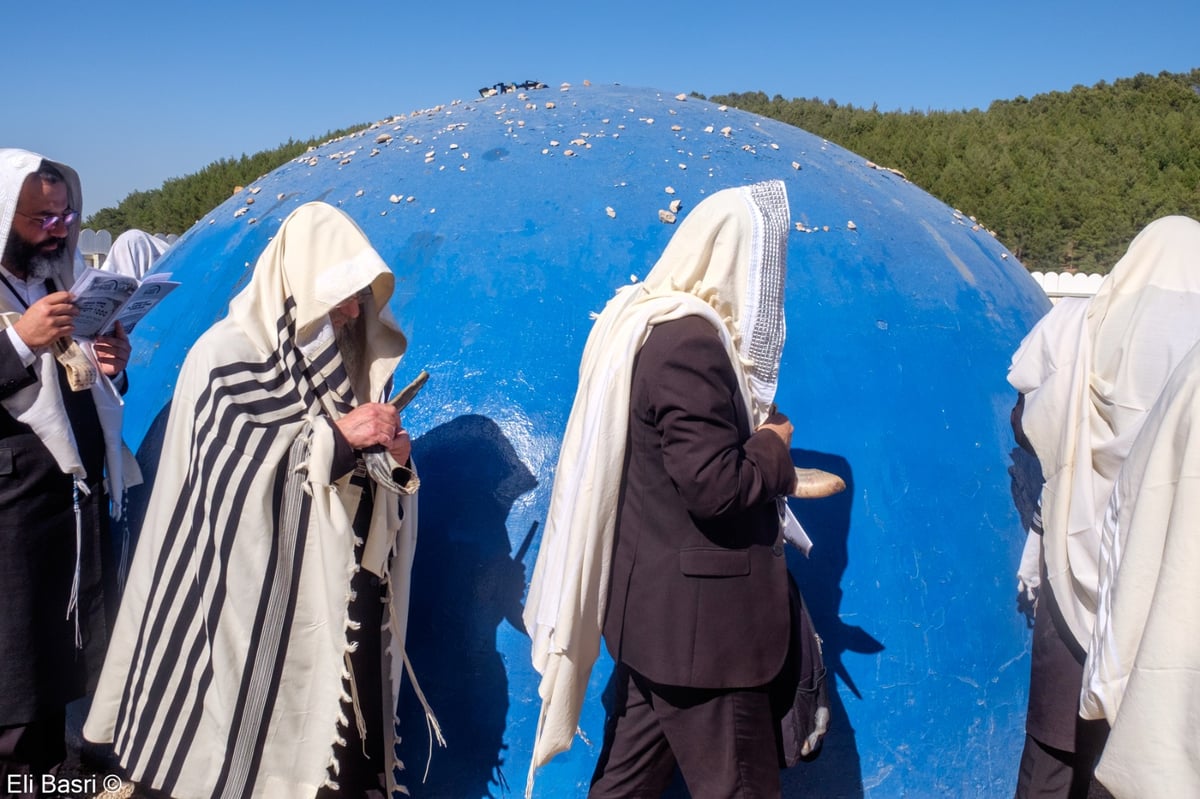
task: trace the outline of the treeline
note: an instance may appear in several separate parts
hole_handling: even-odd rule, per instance
[[[271,150],[213,162],[194,174],[165,181],[159,189],[132,192],[114,208],[102,208],[84,221],[84,227],[109,230],[115,236],[131,227],[152,232],[181,234],[191,227],[206,213],[230,197],[237,187],[247,185],[304,153],[311,147],[337,137],[364,128],[362,124],[304,141],[291,140]]]
[[[1134,235],[1151,220],[1170,213],[1200,217],[1200,68],[1189,73],[1146,75],[992,104],[986,111],[882,111],[838,104],[835,100],[769,98],[762,92],[713,96],[708,99],[786,122],[836,143],[883,166],[897,168],[921,188],[986,225],[1030,270],[1106,272],[1121,255]],[[132,227],[163,233],[182,233],[240,186],[246,185],[305,152],[311,146],[365,127],[355,126],[304,142],[291,141],[273,150],[215,162],[196,174],[166,181],[161,188],[128,195],[116,208],[105,208],[85,220],[88,227],[109,229],[114,235]]]
[[[1170,213],[1200,217],[1200,68],[1189,73],[1145,75],[1026,98],[995,102],[985,111],[881,111],[814,99],[769,98],[760,92],[714,96],[708,99],[789,123],[842,146],[878,164],[899,169],[918,186],[987,226],[1030,270],[1108,272],[1135,234],[1151,220]]]

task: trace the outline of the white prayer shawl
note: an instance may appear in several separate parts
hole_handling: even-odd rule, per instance
[[[0,400],[11,415],[29,426],[47,448],[63,473],[74,476],[77,485],[86,491],[83,481],[85,475],[74,434],[65,411],[54,355],[48,347],[36,350],[33,367],[38,381]],[[120,519],[125,488],[142,482],[140,473],[122,440],[123,400],[109,379],[100,373],[90,390],[104,435],[106,484],[113,516]],[[0,149],[0,252],[10,235],[20,192],[27,177],[37,172],[44,160],[64,175],[70,208],[79,211],[83,205],[78,174],[69,167],[32,152],[16,149]],[[56,291],[69,289],[74,283],[74,253],[79,234],[79,222],[77,218],[69,227],[65,251],[52,276]],[[12,326],[26,310],[19,300],[0,284],[0,331]]]
[[[231,302],[229,315],[204,334],[189,352],[178,379],[156,480],[115,631],[84,734],[92,741],[111,742],[131,778],[182,799],[206,797],[312,797],[325,781],[335,742],[354,720],[342,714],[342,677],[348,675],[349,584],[355,567],[352,519],[360,497],[347,478],[330,483],[334,446],[332,423],[362,401],[380,399],[407,344],[387,308],[395,278],[356,225],[338,209],[312,202],[291,213],[260,258],[248,286]],[[394,789],[392,731],[401,671],[416,518],[415,497],[404,497],[401,525],[393,492],[378,490],[362,565],[379,573],[388,587],[389,623],[383,632],[385,708],[355,708],[382,715],[387,762],[380,765]],[[348,375],[327,317],[331,308],[368,286],[372,291],[359,320],[366,330],[361,375]]]
[[[583,351],[577,392],[563,437],[546,525],[524,611],[524,623],[532,638],[532,662],[541,676],[539,692],[542,702],[525,794],[531,797],[535,770],[568,748],[575,734],[589,676],[599,652],[607,596],[616,511],[626,445],[633,362],[654,325],[691,315],[706,318],[720,334],[735,372],[753,427],[767,418],[774,396],[785,331],[783,308],[787,232],[790,224],[785,186],[780,180],[720,191],[704,200],[687,216],[644,282],[621,288],[597,318]]]
[[[170,246],[169,242],[140,230],[132,229],[122,233],[114,240],[102,266],[103,270],[132,277],[140,280],[152,269],[154,264]]]
[[[1026,383],[1010,374],[1011,385],[1026,395],[1022,425],[1040,460],[1045,481],[1042,506],[1044,560],[1055,599],[1076,641],[1083,647],[1090,641],[1096,611],[1099,574],[1100,528],[1116,474],[1145,417],[1177,363],[1200,337],[1200,273],[1196,255],[1200,250],[1200,222],[1173,215],[1156,220],[1139,233],[1089,303],[1076,352],[1041,383]]]
[[[1088,300],[1084,298],[1064,297],[1044,315],[1022,341],[1012,359],[1008,380],[1025,395],[1041,388],[1059,369],[1070,369],[1075,362],[1075,354],[1080,346],[1085,344]],[[1040,529],[1028,531],[1017,574],[1019,590],[1027,593],[1040,586],[1042,554],[1042,534]],[[1064,403],[1067,397],[1055,397],[1052,401],[1045,394],[1038,396],[1037,403]],[[1066,390],[1072,383],[1067,380],[1055,381],[1051,389]],[[1037,517],[1040,521],[1040,502]],[[1027,395],[1026,409],[1030,401]]]
[[[1200,634],[1200,592],[1197,588],[1200,558],[1200,345],[1196,346],[1176,370],[1133,445],[1120,472],[1104,526],[1098,617],[1085,667],[1081,707],[1084,718],[1106,718],[1112,729],[1095,775],[1119,799],[1200,796]]]

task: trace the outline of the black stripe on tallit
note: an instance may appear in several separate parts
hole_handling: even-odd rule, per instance
[[[238,696],[237,707],[226,746],[226,760],[213,795],[227,799],[250,799],[267,738],[265,732],[269,724],[282,675],[294,617],[312,499],[303,487],[304,478],[296,473],[297,467],[308,459],[308,441],[297,441],[291,449],[289,463],[282,481],[277,480],[275,494],[281,501],[275,505],[272,521],[276,534],[272,542],[270,591],[261,596],[253,628],[254,632]],[[268,616],[272,610],[283,618],[276,620]]]
[[[197,456],[198,442],[206,440],[213,416],[219,414],[221,403],[227,395],[244,393],[246,387],[270,390],[279,387],[285,376],[278,353],[272,353],[263,363],[243,362],[226,365],[212,371],[208,384],[198,397],[194,411],[197,423],[193,431],[189,461],[191,467],[185,479],[184,488],[172,516],[168,530],[179,530],[190,502],[204,499],[204,494],[196,492],[197,481],[206,484],[212,473],[205,468],[201,458]],[[155,608],[172,607],[174,603],[170,601],[184,581],[184,574],[190,562],[182,557],[169,578],[165,576],[166,563],[173,552],[194,550],[198,529],[193,527],[186,546],[164,547],[153,574],[148,606],[139,634],[125,692],[126,702],[122,705],[117,722],[118,731],[123,726],[127,708],[133,708],[141,695],[145,676],[136,665],[143,655],[156,651],[166,617],[161,610],[156,612]],[[295,304],[289,301],[285,305],[285,313],[276,325],[279,330],[286,330]],[[231,376],[246,376],[242,381],[213,390],[222,380]],[[147,699],[148,703],[141,715],[153,718],[155,714],[151,712],[155,697],[152,693]],[[260,377],[264,373],[275,375],[264,384]],[[149,631],[145,625],[149,618],[155,618],[155,623]],[[123,737],[127,739],[132,728],[130,724]],[[131,686],[136,673],[138,687]]]
[[[198,431],[193,434],[189,459],[192,465],[169,523],[168,530],[190,530],[185,540],[173,539],[161,552],[153,575],[148,599],[149,603],[134,655],[134,662],[156,650],[161,642],[162,630],[167,621],[160,608],[169,608],[178,601],[178,593],[194,582],[186,578],[192,563],[186,556],[179,558],[170,574],[166,574],[167,562],[173,553],[194,551],[199,533],[198,527],[185,528],[182,522],[193,502],[204,497],[203,491],[212,480],[212,459],[221,452],[219,447],[211,447],[207,457],[200,457],[197,452],[203,439]],[[259,390],[263,384],[253,379],[231,386],[210,384],[198,399],[194,412],[202,428],[208,429],[213,422],[212,415],[221,413],[220,402],[240,388],[251,387]],[[214,371],[214,381],[222,377],[221,372],[240,370],[251,375],[278,367],[269,361],[263,364],[244,363]],[[132,699],[143,695],[140,681],[136,686],[126,685],[126,695]],[[232,423],[232,418],[216,423],[226,431]],[[149,629],[144,626],[151,617],[155,621]],[[128,680],[132,681],[136,668],[131,670]],[[221,485],[228,481],[217,481]],[[119,715],[118,724],[123,720]]]
[[[220,556],[216,554],[215,535],[204,539],[199,573],[208,574],[216,564],[216,578],[205,624],[190,650],[182,670],[185,675],[198,675],[194,681],[195,691],[187,718],[181,718],[192,684],[180,684],[164,718],[174,720],[175,725],[172,736],[158,736],[146,761],[156,764],[159,772],[166,767],[161,789],[171,793],[183,767],[201,718],[204,698],[212,682],[213,673],[209,647],[205,646],[215,635],[225,603],[227,570],[239,520],[238,514],[231,514],[221,534]],[[237,459],[228,458],[218,472],[218,478],[212,487],[213,507],[240,507],[244,504],[249,481],[233,479],[240,464]],[[235,448],[239,452],[246,452],[249,447],[248,440],[259,426],[244,425],[239,432]],[[174,651],[182,651],[185,629],[178,635],[173,634],[167,645]],[[226,505],[225,490],[230,484],[238,486],[234,496]],[[168,746],[174,746],[174,756],[167,762],[165,758]],[[264,585],[269,584],[270,578],[269,574],[263,576]],[[269,437],[261,436],[264,450]],[[161,680],[166,685],[161,672],[155,682]]]
[[[147,663],[138,664],[159,648],[164,627],[172,614],[162,611],[178,604],[180,592],[195,584],[187,576],[192,561],[186,556],[179,557],[170,575],[166,573],[168,560],[174,553],[194,551],[200,531],[193,526],[184,540],[173,538],[161,551],[153,573],[147,607],[132,658],[124,694],[125,698],[117,719],[117,728],[122,734],[118,736],[118,752],[128,745],[133,725],[126,726],[127,715],[143,696],[148,702],[139,715],[154,718],[154,702],[161,694],[144,692]],[[254,376],[279,369],[274,357],[263,363],[240,363],[214,370],[212,380],[198,399],[194,412],[202,427],[208,429],[212,414],[220,409],[212,407],[237,388],[247,386],[262,388]],[[212,474],[207,468],[209,464],[197,455],[201,439],[198,431],[194,431],[190,447],[189,459],[192,464],[168,526],[169,531],[183,530],[183,517],[187,514],[190,503],[205,496],[196,489],[207,484]],[[247,374],[251,378],[233,386],[221,386],[215,381],[234,373]]]
[[[341,414],[349,413],[353,408],[353,391],[348,373],[339,357],[340,353],[336,346],[329,346],[315,358],[308,369],[310,383],[314,385],[318,398],[322,400],[328,398],[335,409]],[[319,375],[333,362],[336,357],[338,361],[324,380],[312,379],[312,375]]]
[[[167,767],[162,788],[170,793],[181,773],[203,714],[204,700],[213,680],[213,665],[210,657],[204,661],[202,668],[199,662],[201,654],[212,652],[207,648],[193,649],[194,655],[187,664],[187,673],[191,674],[200,669],[199,678],[195,681],[196,691],[187,717],[171,742],[177,746]],[[236,535],[236,527],[240,517],[231,517],[224,528],[220,555],[217,559],[217,573],[209,615],[206,621],[208,634],[201,640],[205,643],[212,638],[224,607],[227,566]],[[262,424],[249,424],[242,427],[235,449],[240,452],[248,451],[247,437],[264,429]],[[206,539],[200,567],[200,573],[207,573],[212,567],[214,551],[214,536]],[[149,757],[150,762],[161,763],[167,743],[161,739]],[[232,507],[240,507],[244,502],[244,493],[249,484],[239,480],[239,491]],[[260,596],[269,595],[272,578],[268,571],[260,585]],[[176,698],[180,706],[186,698],[187,688],[182,686]],[[260,631],[254,628],[249,646],[255,646],[255,637]],[[218,434],[218,442],[228,436],[223,427]],[[166,718],[177,718],[178,711],[173,707]],[[223,495],[218,494],[214,504],[219,507],[223,501]],[[261,437],[265,446],[269,441],[269,434]],[[262,402],[241,407],[262,407]],[[293,422],[301,418],[297,416],[282,421]],[[297,401],[294,395],[288,405],[294,405]],[[289,381],[292,386],[304,385]],[[280,479],[280,473],[276,472],[276,480]],[[226,465],[235,464],[231,459]]]
[[[246,685],[253,687],[262,680],[255,680],[253,675],[262,674],[264,667],[277,676],[270,678],[267,694],[258,705],[260,718],[269,720],[278,688],[278,675],[282,672],[288,631],[294,614],[294,598],[289,602],[284,602],[284,619],[273,627],[268,621],[267,629],[275,631],[277,641],[273,646],[276,655],[264,664],[253,665],[253,660],[243,675],[243,680],[250,680]],[[171,790],[178,778],[200,719],[205,694],[212,681],[212,667],[210,659],[205,665],[203,674],[197,685],[196,695],[192,705],[192,712],[180,733],[171,737],[176,747],[176,754],[167,770],[164,790]],[[266,736],[260,733],[264,722],[260,721],[249,735],[242,733],[241,740],[255,742],[248,767],[241,772],[247,776],[256,773]],[[312,407],[315,400],[308,382],[304,378],[294,357],[289,359],[291,385],[300,387],[304,396],[301,407]],[[217,624],[224,597],[224,568],[221,568],[216,587],[217,593],[212,606],[208,625],[210,634]],[[208,638],[198,638],[193,645],[184,674],[194,673],[197,659],[206,650],[201,646]],[[180,686],[166,719],[175,719],[187,694],[187,686]],[[218,565],[223,566],[229,562],[229,550],[233,542],[233,536],[227,532],[223,537],[223,553]],[[206,540],[206,551],[201,567],[201,573],[206,573],[211,566],[211,544]],[[243,440],[261,427],[257,424],[243,425],[239,438]],[[150,756],[149,763],[159,762],[165,746],[159,745]],[[247,451],[247,445],[240,441],[235,449],[243,452]],[[201,475],[212,475],[214,468],[200,469]],[[294,583],[299,579],[298,565],[290,583]],[[221,429],[218,440],[227,438],[227,430]],[[307,526],[307,514],[300,523]],[[160,738],[160,744],[165,744],[167,738]],[[258,648],[261,642],[253,641],[253,645]],[[218,496],[217,507],[224,497]],[[274,419],[271,424],[277,424],[280,420]],[[294,552],[294,543],[288,549]],[[283,641],[284,647],[280,647],[278,641]],[[227,465],[235,463],[230,460]]]
[[[146,691],[146,702],[141,710],[142,720],[161,718],[165,726],[153,736],[153,750],[144,758],[150,773],[157,777],[165,766],[176,779],[183,763],[177,761],[187,752],[198,723],[204,695],[212,680],[211,661],[206,659],[202,674],[197,674],[201,659],[209,651],[207,645],[215,636],[225,604],[227,566],[240,518],[236,512],[228,515],[223,527],[214,529],[212,535],[201,536],[202,531],[215,526],[215,517],[205,519],[205,525],[193,524],[191,528],[194,532],[183,545],[191,552],[200,547],[198,573],[212,576],[204,586],[199,584],[186,573],[196,566],[195,556],[178,558],[171,584],[185,586],[186,595],[182,607],[177,600],[167,607],[175,610],[178,623],[173,625],[165,642],[161,638],[161,623],[156,631],[159,640],[150,643],[148,651],[187,652],[187,656],[180,658],[178,673],[183,677],[171,693],[170,686],[175,677],[167,668],[159,668]],[[243,463],[238,458],[230,457],[220,448],[214,448],[203,462],[202,477],[194,489],[210,500],[209,508],[244,506],[249,487],[248,481],[237,479]],[[135,748],[142,751],[150,744],[153,724],[139,724]],[[254,429],[246,424],[239,432],[236,447],[240,452],[247,452]],[[212,592],[203,624],[195,624],[204,592],[211,587]],[[191,712],[185,721],[180,715],[194,687]],[[176,746],[176,756],[169,766],[164,759],[168,746]],[[268,436],[260,436],[260,453],[268,441]],[[218,557],[215,544],[219,538],[221,553]],[[173,786],[164,783],[162,787],[169,792]],[[168,614],[160,611],[160,622]],[[188,636],[195,637],[188,647]],[[225,496],[231,486],[232,496]]]
[[[254,434],[289,420],[276,417],[279,410],[298,403],[294,392],[281,398],[266,397],[252,404],[225,402],[242,393],[277,390],[284,381],[296,386],[296,369],[280,370],[280,358],[272,356],[264,364],[244,363],[228,365],[213,371],[214,382],[206,388],[197,404],[198,424],[192,446],[196,449],[199,441],[215,442],[203,457],[195,457],[180,500],[176,506],[170,529],[183,529],[180,524],[190,507],[196,520],[203,521],[212,507],[220,508],[224,501],[223,488],[232,482],[237,486],[234,507],[244,503],[245,481],[229,480],[238,465],[236,459],[229,459],[218,469],[222,440],[228,440],[234,421],[242,421],[237,447],[245,453],[247,439]],[[168,618],[193,621],[202,588],[185,577],[193,561],[181,556],[169,577],[165,576],[166,563],[172,553],[194,551],[202,524],[188,525],[190,532],[187,540],[163,550],[155,573],[151,598],[162,597],[146,615],[156,620],[148,631],[145,626],[139,631],[138,658],[162,649],[162,628]],[[136,759],[143,754],[147,736],[159,717],[167,724],[162,732],[167,733],[175,713],[162,714],[166,688],[170,676],[161,670],[149,691],[144,688],[146,663],[137,669],[136,661],[129,678],[138,673],[136,685],[130,693],[134,704],[143,695],[147,700],[139,715],[138,733],[131,756]],[[223,605],[225,574],[222,567],[216,578],[217,595],[209,613],[209,634],[216,625]],[[184,652],[187,624],[177,624],[166,651]],[[188,681],[180,685],[170,704],[172,708],[180,708],[192,683]],[[214,555],[210,536],[201,564],[202,573],[209,573]],[[221,567],[227,562],[227,551],[234,541],[228,521],[222,539],[226,557],[221,558]],[[199,655],[194,642],[189,655],[185,675],[194,672]],[[250,374],[252,379],[229,385],[220,385],[220,377]],[[257,451],[247,454],[260,456],[270,440],[265,434]],[[254,378],[262,372],[275,372],[274,377],[264,383]],[[268,421],[245,423],[246,417],[268,416]],[[178,595],[180,586],[187,586],[182,608]],[[194,734],[195,724],[187,724],[186,737]],[[147,765],[153,770],[158,757],[153,757]],[[204,697],[201,691],[196,700],[198,709]],[[203,644],[205,630],[201,627],[199,641]],[[124,729],[127,740],[133,724]],[[208,431],[215,425],[217,429],[215,436]],[[187,746],[183,743],[180,752],[187,752]],[[210,495],[213,484],[219,489]]]

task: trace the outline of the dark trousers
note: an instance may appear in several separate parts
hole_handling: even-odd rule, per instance
[[[1106,727],[1092,727],[1097,732],[1083,737],[1087,741],[1080,741],[1076,752],[1069,752],[1049,747],[1027,734],[1020,763],[1016,799],[1093,799],[1112,796],[1093,780],[1093,771],[1104,742],[1103,733],[1107,732]],[[1080,722],[1085,725],[1103,724],[1103,722]]]
[[[382,692],[381,639],[386,595],[377,576],[360,567],[351,579],[352,598],[349,609],[350,618],[359,626],[348,631],[348,639],[354,647],[350,654],[351,667],[366,730],[366,741],[360,736],[353,706],[343,700],[341,707],[350,724],[337,730],[343,741],[334,744],[334,755],[339,765],[338,771],[329,775],[338,785],[337,791],[322,785],[316,799],[340,799],[383,797],[386,791],[383,724],[382,718],[391,721],[393,709],[385,708]],[[353,530],[365,533],[369,526],[373,500],[373,487],[366,477],[351,478],[364,489],[353,524]],[[359,543],[355,549],[355,562],[361,564],[364,543]],[[343,679],[343,689],[349,693],[350,683]]]
[[[776,744],[776,725],[766,687],[740,690],[706,690],[655,685],[619,663],[616,676],[617,696],[605,726],[604,742],[589,794],[589,799],[658,799],[671,782],[677,764],[693,799],[775,799],[781,795],[780,774]]]
[[[0,795],[32,799],[43,796],[41,789],[43,775],[52,773],[63,761],[66,753],[64,740],[65,712],[46,714],[41,718],[28,724],[0,727]]]
[[[1093,772],[1106,740],[1109,726],[1105,720],[1084,721],[1078,711],[1086,654],[1073,638],[1061,616],[1044,572],[1033,631],[1029,701],[1026,723],[1026,740],[1019,768],[1015,799],[1087,799],[1093,780]]]

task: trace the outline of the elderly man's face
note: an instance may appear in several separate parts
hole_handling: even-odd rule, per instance
[[[369,286],[336,306],[329,312],[330,321],[335,331],[339,331],[355,320],[362,314],[363,304],[371,295],[371,290]]]
[[[34,262],[40,259],[51,260],[57,259],[65,250],[68,231],[65,216],[69,210],[68,190],[66,184],[61,182],[48,182],[35,174],[27,177],[20,192],[9,238],[4,250],[3,265],[23,278],[28,275]],[[47,229],[42,229],[43,222],[50,217],[58,217],[57,221]]]

